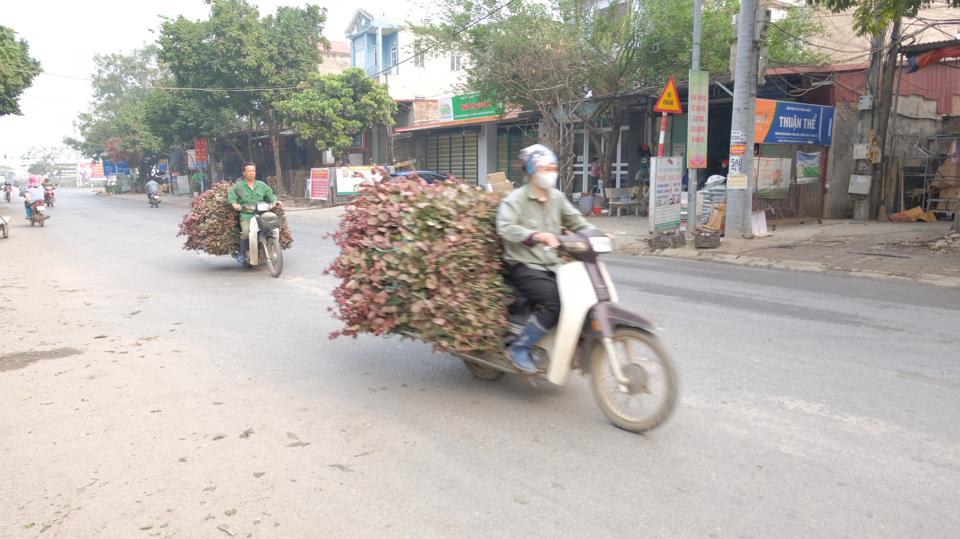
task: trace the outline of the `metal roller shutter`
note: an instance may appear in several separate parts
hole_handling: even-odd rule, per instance
[[[430,170],[443,173],[450,173],[467,182],[476,184],[478,179],[478,135],[474,132],[456,132],[428,136],[426,142],[426,167]]]

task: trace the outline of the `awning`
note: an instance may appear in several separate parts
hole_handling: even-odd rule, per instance
[[[949,40],[934,43],[930,43],[904,47],[900,51],[907,55],[910,67],[908,72],[912,73],[930,65],[935,64],[946,58],[960,57],[960,40]]]

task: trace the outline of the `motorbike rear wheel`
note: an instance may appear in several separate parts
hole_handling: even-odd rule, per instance
[[[656,337],[648,332],[633,328],[618,328],[613,335],[614,347],[620,360],[622,374],[630,380],[623,389],[614,375],[606,352],[600,344],[593,355],[591,370],[591,385],[596,402],[608,419],[620,428],[637,433],[641,433],[659,426],[672,414],[678,400],[679,384],[675,369],[668,355]],[[655,400],[654,405],[648,409],[645,402],[647,396]],[[662,382],[654,388],[654,378],[659,378]]]
[[[40,227],[44,227],[45,219],[42,215],[39,219],[39,223]]]
[[[278,240],[276,237],[271,237],[267,239],[265,247],[267,265],[270,272],[273,277],[279,277],[283,268],[283,261],[282,250]]]
[[[475,378],[486,381],[490,381],[490,382],[499,380],[505,373],[501,371],[467,360],[462,360],[465,366]]]

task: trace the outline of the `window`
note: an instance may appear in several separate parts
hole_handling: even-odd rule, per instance
[[[361,39],[354,41],[354,60],[353,67],[366,68],[366,61],[365,46],[361,37]]]
[[[423,68],[425,65],[425,57],[422,46],[419,43],[414,46],[414,57],[413,61],[415,67]]]
[[[390,64],[392,67],[391,73],[395,75],[399,73],[399,53],[397,45],[393,45],[391,49],[391,53]]]
[[[450,70],[453,71],[461,71],[461,59],[459,54],[455,53],[451,55]]]

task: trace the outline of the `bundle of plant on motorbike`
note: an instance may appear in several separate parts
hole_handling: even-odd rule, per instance
[[[217,256],[228,255],[237,249],[240,231],[236,213],[227,202],[227,195],[232,184],[226,180],[213,185],[210,190],[206,191],[194,200],[189,211],[184,217],[180,225],[178,235],[187,237],[183,247],[186,250],[194,250]],[[272,211],[281,217],[282,225],[279,239],[282,249],[288,249],[292,245],[293,239],[283,214],[283,209],[277,206]]]
[[[458,181],[428,184],[422,180],[403,179],[364,186],[352,206],[348,207],[333,238],[342,251],[326,272],[341,279],[333,293],[337,307],[329,309],[345,326],[330,337],[393,333],[412,335],[433,345],[436,350],[463,351],[491,349],[500,346],[502,332],[506,326],[507,292],[501,273],[501,252],[494,221],[501,195],[481,191]]]

